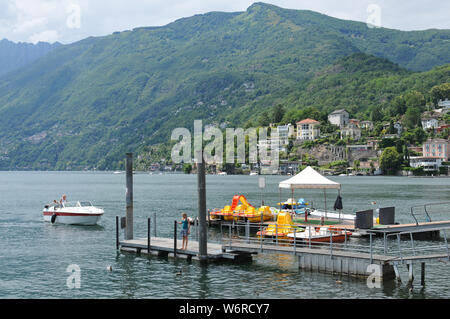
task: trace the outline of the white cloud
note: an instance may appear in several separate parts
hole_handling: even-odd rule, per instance
[[[29,20],[26,20],[16,24],[17,25],[13,26],[12,31],[15,33],[22,33],[33,32],[38,28],[44,27],[48,24],[48,19],[44,17],[40,17],[42,18],[37,18]]]
[[[29,37],[29,41],[35,44],[39,42],[44,42],[53,43],[57,41],[60,37],[59,33],[55,30],[47,30],[34,34]]]

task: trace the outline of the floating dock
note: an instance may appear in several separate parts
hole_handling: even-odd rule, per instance
[[[181,250],[182,243],[181,239],[176,241],[177,244],[175,248],[175,244],[174,239],[166,238],[157,238],[151,237],[150,249],[148,245],[148,239],[123,240],[118,243],[121,251],[154,256],[164,257],[181,258],[189,260],[199,260],[198,253],[199,255],[199,245],[198,241],[188,240],[188,250]],[[243,251],[239,252],[230,251],[226,252],[221,244],[207,243],[207,250],[208,251],[207,258],[208,261],[227,261],[227,260],[244,262],[243,261],[252,261],[252,253]]]
[[[334,243],[330,237],[330,242],[316,243],[278,239],[266,239],[254,237],[250,234],[264,227],[260,224],[241,223],[231,224],[221,224],[226,229],[217,243],[208,242],[206,261],[211,262],[223,261],[242,262],[248,262],[252,260],[252,256],[258,254],[278,254],[291,255],[297,257],[299,268],[308,271],[314,271],[360,278],[367,278],[372,275],[373,267],[377,267],[378,271],[375,278],[381,282],[394,279],[401,280],[398,269],[399,265],[406,265],[409,273],[409,282],[414,281],[413,265],[421,265],[421,284],[425,283],[425,263],[434,262],[450,262],[450,251],[445,231],[450,229],[450,224],[434,222],[423,225],[413,225],[394,227],[368,232],[370,242],[366,245],[356,244],[351,241],[351,237],[345,239],[345,243]],[[182,241],[176,238],[177,231],[175,226],[173,238],[151,237],[149,220],[147,238],[128,240],[119,240],[117,236],[117,247],[120,251],[146,255],[204,261],[199,255],[199,242],[190,238],[187,250],[181,250]],[[424,231],[442,233],[444,237],[444,244],[440,239],[425,247],[416,244],[414,234]],[[383,245],[375,245],[373,238],[380,232],[385,236]],[[408,235],[411,240],[405,241],[399,239]],[[397,240],[389,240],[393,235]]]

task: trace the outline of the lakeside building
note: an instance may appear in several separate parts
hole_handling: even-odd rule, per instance
[[[444,111],[442,112],[446,112],[450,111],[450,100],[448,99],[444,100],[440,100],[438,103],[438,108],[440,108]]]
[[[350,138],[354,140],[359,140],[361,137],[361,129],[357,126],[359,126],[359,121],[353,119],[349,121],[348,125],[343,128],[341,128],[341,139]]]
[[[289,138],[295,138],[295,129],[294,125],[290,124],[288,124],[286,125],[278,126],[277,129],[280,145],[288,145],[289,143]]]
[[[309,118],[302,121],[296,123],[297,125],[297,140],[302,140],[302,141],[319,139],[320,135],[320,122]]]
[[[435,129],[439,127],[439,120],[435,117],[425,117],[421,119],[422,127],[424,129]]]
[[[414,168],[417,168],[422,167],[425,172],[438,171],[442,165],[444,161],[444,159],[440,157],[432,157],[416,156],[414,157],[410,157],[410,166]]]
[[[394,123],[394,129],[396,129],[397,133],[398,136],[400,137],[402,135],[403,131],[403,124],[402,126],[401,122],[398,122]]]
[[[408,149],[410,152],[413,152],[420,155],[421,157],[423,154],[423,147],[411,146],[409,146]]]
[[[287,148],[286,145],[288,144],[281,144],[281,141],[279,137],[269,137],[268,139],[264,139],[258,140],[258,144],[257,145],[260,151],[261,150],[266,150],[268,155],[271,155],[270,151],[271,151],[273,146],[277,144],[279,152],[287,152]]]
[[[378,150],[379,148],[380,140],[378,139],[373,138],[369,138],[367,141],[367,144],[371,146],[374,150]]]
[[[343,109],[341,109],[333,112],[328,116],[328,120],[331,124],[339,126],[341,128],[345,127],[349,122],[349,113]]]
[[[360,128],[363,129],[370,131],[372,131],[374,129],[374,125],[372,121],[362,121],[360,124]]]
[[[298,172],[300,167],[302,164],[302,162],[300,161],[280,161],[279,165],[281,174],[289,174],[294,175]]]
[[[439,135],[441,133],[446,129],[450,129],[450,124],[442,124],[444,125],[439,125],[441,126],[437,127],[436,131]]]
[[[385,123],[383,126],[383,130],[386,130],[384,131],[389,132],[391,127],[391,124],[393,124],[393,127],[396,132],[396,133],[389,134],[389,133],[385,135],[389,135],[393,137],[387,137],[389,138],[393,138],[395,134],[398,137],[400,137],[403,131],[403,124],[402,126],[401,122],[398,121],[394,123]]]
[[[374,149],[372,145],[367,144],[365,145],[347,145],[346,148],[350,151],[356,152],[369,151]]]
[[[437,157],[441,158],[445,161],[449,161],[450,152],[450,148],[449,150],[450,145],[449,141],[444,139],[430,139],[432,140],[427,140],[423,145],[423,156],[429,158],[433,157]]]

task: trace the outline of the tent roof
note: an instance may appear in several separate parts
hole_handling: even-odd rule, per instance
[[[312,168],[312,167],[308,167],[297,175],[287,180],[280,182],[279,188],[288,189],[341,189],[341,184],[337,183],[326,178]]]

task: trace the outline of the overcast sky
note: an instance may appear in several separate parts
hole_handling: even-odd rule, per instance
[[[213,11],[223,11],[227,12],[244,11],[255,1],[237,0],[0,0],[0,39],[5,38],[15,42],[31,42],[35,43],[39,41],[69,43],[77,41],[90,36],[98,36],[110,34],[116,31],[122,31],[144,26],[157,26],[164,25],[180,18]],[[404,30],[421,30],[433,28],[442,29],[450,29],[450,0],[267,0],[263,2],[274,4],[283,8],[312,10],[342,19],[366,22],[388,28]]]

